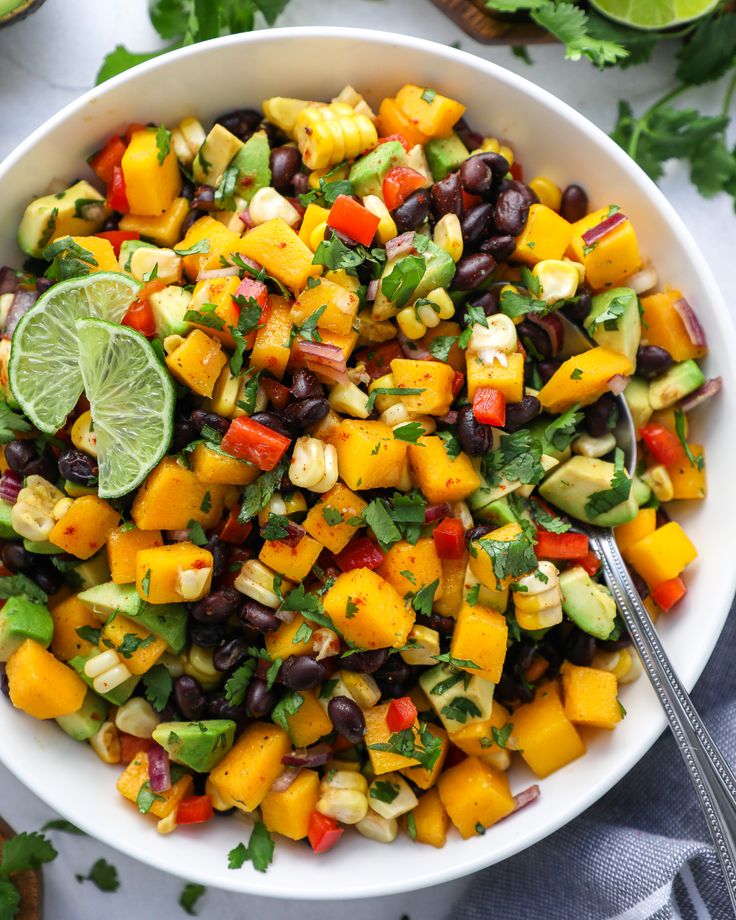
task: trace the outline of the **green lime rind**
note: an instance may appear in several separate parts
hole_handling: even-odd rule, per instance
[[[9,365],[9,381],[12,393],[25,414],[41,432],[52,434],[61,429],[83,393],[83,383],[79,365],[79,346],[76,323],[80,318],[92,316],[120,323],[135,297],[140,285],[131,276],[110,272],[99,272],[61,282],[52,286],[20,320],[13,335]]]
[[[147,339],[132,329],[97,318],[81,318],[76,324],[80,345],[80,366],[85,392],[89,401],[96,439],[99,474],[98,492],[101,498],[117,498],[134,490],[165,455],[172,437],[176,394],[172,380]]]
[[[690,22],[706,14],[715,8],[721,0],[591,0],[591,6],[604,15],[616,21],[641,30],[658,30]]]

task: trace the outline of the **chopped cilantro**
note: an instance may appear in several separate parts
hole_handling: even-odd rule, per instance
[[[156,135],[157,156],[158,164],[162,166],[170,151],[171,145],[171,132],[162,124],[157,128]]]
[[[614,465],[614,471],[609,489],[599,491],[591,494],[585,505],[585,513],[591,518],[605,513],[628,499],[631,491],[632,482],[624,468],[624,458],[623,451],[616,447]]]

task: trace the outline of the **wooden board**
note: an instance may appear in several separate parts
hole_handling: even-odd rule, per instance
[[[40,870],[31,870],[12,876],[14,881],[21,895],[21,901],[16,920],[41,920],[43,903],[42,892],[42,876]],[[0,818],[0,845],[15,835],[11,827]]]
[[[485,0],[432,0],[432,2],[460,27],[467,34],[479,42],[486,44],[533,44],[546,43],[556,41],[553,37],[533,23],[521,21],[516,22],[494,18],[486,7]]]

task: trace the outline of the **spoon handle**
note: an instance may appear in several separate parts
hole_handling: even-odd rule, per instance
[[[590,529],[589,534],[593,548],[601,556],[604,578],[618,605],[637,651],[667,715],[675,739],[697,791],[722,868],[733,909],[736,915],[736,778],[702,722],[689,696],[682,686],[661,644],[656,631],[634,586],[611,531]]]

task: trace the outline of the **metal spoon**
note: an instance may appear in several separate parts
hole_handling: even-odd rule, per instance
[[[676,674],[630,576],[611,529],[578,522],[578,528],[588,535],[591,547],[601,559],[604,579],[618,605],[634,645],[668,718],[669,724],[698,794],[714,845],[721,864],[733,910],[736,915],[736,778],[705,726]],[[626,401],[622,395],[617,397],[619,408],[619,423],[616,431],[617,443],[623,449],[629,474],[633,475],[637,463],[635,427]],[[563,321],[565,334],[562,354],[578,354],[591,348],[592,342],[562,314],[558,314]]]

